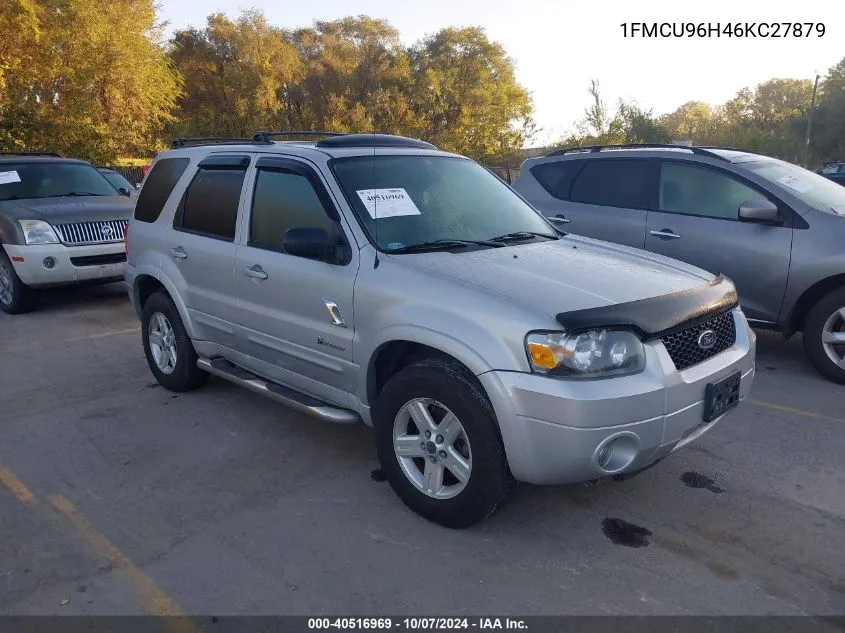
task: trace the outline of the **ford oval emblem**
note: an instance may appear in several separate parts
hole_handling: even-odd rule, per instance
[[[712,330],[705,330],[698,336],[697,343],[700,348],[704,350],[708,350],[714,347],[717,341],[717,337],[716,333]]]

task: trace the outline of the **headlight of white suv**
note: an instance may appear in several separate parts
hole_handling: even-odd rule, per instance
[[[629,331],[601,329],[572,334],[560,332],[532,332],[526,338],[526,351],[533,371],[555,376],[563,376],[571,378],[596,378],[638,373],[645,368],[645,351],[642,343],[634,333]]]
[[[39,220],[20,220],[20,224],[22,228],[25,239],[27,245],[52,244],[59,243],[59,240],[53,228],[49,223]]]

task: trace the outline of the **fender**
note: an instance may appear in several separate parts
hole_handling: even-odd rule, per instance
[[[140,266],[135,269],[132,292],[133,296],[132,299],[140,318],[141,305],[140,300],[140,291],[139,284],[142,277],[149,277],[154,279],[160,283],[165,289],[176,307],[183,324],[190,338],[194,339],[194,329],[185,304],[171,279],[162,273],[161,269],[156,266],[146,264]]]

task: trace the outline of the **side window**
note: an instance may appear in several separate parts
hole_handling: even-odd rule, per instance
[[[157,220],[173,190],[189,164],[189,158],[166,158],[158,161],[148,175],[147,180],[138,197],[134,212],[134,219],[141,221],[151,223]]]
[[[185,192],[180,211],[175,219],[174,228],[201,234],[228,241],[234,241],[238,209],[246,169],[221,167],[203,168],[202,163],[197,173]]]
[[[763,194],[727,174],[717,170],[696,165],[673,162],[663,162],[661,168],[659,202],[659,210],[663,211],[725,219],[738,219],[738,210],[743,203],[764,198]]]
[[[574,202],[597,205],[638,209],[647,209],[649,205],[649,161],[645,159],[598,158],[588,161],[572,182],[570,199]]]
[[[329,216],[311,181],[305,175],[283,170],[258,169],[251,211],[248,245],[284,253],[283,244],[286,230],[294,228],[316,228],[324,230],[331,237],[337,237],[340,229]]]
[[[569,159],[550,162],[537,165],[532,168],[531,172],[541,186],[553,197],[563,200],[569,200],[573,180],[583,165],[585,161]]]

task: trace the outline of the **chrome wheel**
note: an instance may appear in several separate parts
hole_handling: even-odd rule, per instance
[[[472,467],[472,455],[465,429],[455,415],[441,403],[428,398],[415,398],[401,407],[395,418],[393,428],[393,441],[394,451],[404,475],[421,491],[428,496],[437,499],[450,499],[463,491],[470,479]]]
[[[4,305],[11,305],[13,298],[13,289],[12,272],[6,262],[0,260],[0,302]]]
[[[155,312],[150,318],[148,330],[149,347],[154,361],[158,369],[165,374],[172,374],[176,368],[177,356],[175,333],[173,328],[166,316],[159,312]]]
[[[822,343],[825,351],[830,360],[840,368],[845,370],[845,307],[841,307],[829,317],[823,326],[822,331]]]

